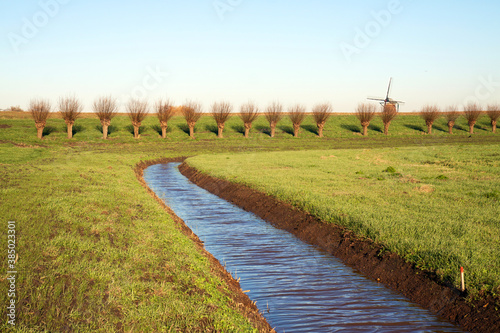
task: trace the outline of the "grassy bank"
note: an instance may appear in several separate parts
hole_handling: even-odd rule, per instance
[[[443,280],[459,286],[459,267],[465,266],[468,290],[476,294],[480,291],[500,294],[500,166],[500,145],[485,146],[449,146],[390,149],[372,149],[234,154],[229,154],[193,157],[187,160],[190,165],[202,171],[221,178],[245,184],[298,206],[328,222],[339,224],[383,244],[388,250],[396,252],[422,268],[436,271]]]
[[[212,273],[209,262],[190,239],[183,234],[169,216],[138,182],[132,168],[139,160],[158,157],[157,155],[140,155],[123,148],[120,153],[70,148],[21,148],[2,144],[0,151],[0,178],[1,216],[4,226],[0,246],[6,250],[7,221],[16,221],[18,261],[16,267],[18,272],[16,284],[18,305],[17,328],[54,331],[204,331],[208,329],[252,331],[251,326],[228,295],[224,282]],[[5,305],[8,301],[7,293],[1,293],[0,302]],[[7,318],[4,305],[0,311],[1,318]],[[1,331],[9,327],[3,319]]]
[[[324,141],[303,127],[303,137],[297,139],[278,126],[277,137],[273,140],[266,134],[267,124],[262,116],[255,124],[248,141],[239,130],[240,120],[233,117],[226,126],[225,138],[218,140],[213,130],[215,123],[211,117],[202,117],[198,123],[195,140],[189,139],[183,118],[175,117],[165,140],[159,136],[156,117],[148,117],[143,123],[141,138],[134,140],[129,119],[123,115],[113,118],[109,140],[102,141],[99,120],[90,118],[78,119],[74,127],[75,135],[70,141],[66,137],[66,125],[62,119],[48,119],[45,139],[37,140],[34,122],[30,119],[2,117],[0,112],[0,217],[5,228],[0,228],[0,248],[7,248],[7,221],[16,220],[18,262],[17,289],[17,328],[21,331],[96,331],[159,331],[225,329],[252,330],[246,319],[228,297],[224,283],[211,272],[209,263],[189,238],[182,234],[170,217],[137,181],[133,168],[140,161],[163,157],[192,156],[202,154],[318,149],[384,147],[459,144],[467,145],[484,144],[487,150],[500,141],[500,136],[491,134],[483,122],[484,129],[469,139],[465,125],[454,136],[436,130],[436,135],[428,136],[406,126],[407,121],[394,124],[394,132],[387,138],[374,128],[367,139],[342,126],[346,122],[357,123],[353,116],[334,117],[326,124]],[[7,305],[7,293],[1,293],[0,302]],[[415,123],[421,123],[421,119],[408,115]],[[0,316],[5,317],[6,307],[1,307]],[[6,258],[2,278],[5,286]],[[304,194],[312,187],[304,186]]]

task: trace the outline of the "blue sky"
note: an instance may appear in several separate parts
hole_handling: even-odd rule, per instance
[[[242,103],[252,100],[262,108],[274,100],[287,106],[300,102],[310,108],[316,103],[331,102],[336,112],[353,112],[358,103],[365,102],[368,96],[384,96],[389,78],[394,77],[391,97],[405,101],[401,111],[414,111],[429,103],[435,103],[444,108],[451,104],[460,105],[472,100],[485,105],[500,102],[500,19],[500,1],[429,1],[395,0],[383,1],[257,0],[111,1],[53,0],[29,1],[0,0],[0,109],[16,105],[26,108],[31,98],[48,98],[55,104],[59,97],[74,94],[84,102],[86,111],[91,111],[91,103],[98,96],[111,94],[124,104],[132,96],[153,102],[160,98],[170,98],[178,104],[191,100],[200,102],[207,113],[212,102],[223,100],[231,101],[237,110]]]

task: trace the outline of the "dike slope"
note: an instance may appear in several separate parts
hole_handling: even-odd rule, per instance
[[[370,278],[380,282],[440,316],[470,332],[500,332],[500,301],[487,296],[473,301],[466,299],[466,295],[455,288],[441,283],[434,273],[419,269],[396,254],[387,252],[382,245],[376,243],[369,239],[359,237],[347,229],[339,226],[326,223],[319,220],[310,214],[268,195],[252,189],[246,186],[215,178],[197,171],[184,162],[179,167],[182,174],[195,184],[224,199],[244,209],[253,213],[277,227],[290,232],[303,241],[320,247]]]

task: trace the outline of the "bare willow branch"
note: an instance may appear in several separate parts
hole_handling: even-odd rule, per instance
[[[292,122],[294,131],[294,137],[298,137],[301,123],[302,123],[306,116],[306,107],[302,105],[297,104],[289,108],[289,117]]]
[[[116,99],[109,96],[103,96],[96,99],[93,103],[93,109],[102,124],[103,121],[108,122],[116,115],[118,109],[117,106]]]
[[[59,100],[59,111],[62,117],[66,123],[74,123],[81,113],[83,108],[83,106],[79,100],[74,96],[69,96],[65,97],[61,97]]]
[[[230,116],[231,112],[232,112],[233,106],[228,102],[218,102],[220,103],[215,102],[212,106],[212,115],[217,124],[224,124]]]
[[[189,101],[183,106],[182,107],[182,112],[185,119],[188,125],[191,139],[192,138],[194,138],[194,128],[196,123],[202,115],[201,110],[201,105],[198,103],[190,101]]]
[[[117,105],[116,100],[110,96],[103,96],[96,99],[93,103],[93,109],[100,121],[103,129],[103,139],[106,139],[108,134],[108,128],[110,124],[112,118],[116,115],[117,111]]]
[[[271,131],[271,137],[275,137],[275,131],[277,124],[282,118],[283,114],[282,115],[283,106],[278,102],[272,102],[266,109],[265,116],[269,123]]]
[[[457,119],[459,118],[461,114],[460,113],[455,105],[452,105],[447,108],[447,110],[444,114],[444,116],[447,122],[449,135],[453,133],[453,128]]]
[[[483,111],[481,106],[475,103],[470,103],[464,107],[464,111],[463,114],[467,121],[469,126],[469,134],[473,134],[475,124],[480,117],[483,112]]]
[[[168,123],[169,120],[175,115],[175,111],[173,105],[175,104],[169,100],[164,101],[160,99],[155,105],[155,109],[157,113],[158,120],[162,123]]]
[[[323,137],[323,129],[326,122],[332,114],[333,110],[333,107],[328,103],[322,103],[324,104],[319,104],[313,107],[312,112],[313,110],[313,116],[318,128],[318,135],[319,137]]]
[[[362,103],[360,103],[357,108],[356,111],[356,116],[360,122],[363,129],[363,134],[365,137],[368,133],[367,130],[369,125],[371,121],[375,116],[376,112],[376,106],[372,104]]]
[[[487,114],[491,121],[492,129],[493,129],[493,133],[496,133],[497,122],[500,117],[500,105],[496,104],[489,104],[487,108]]]
[[[48,100],[38,99],[32,99],[30,102],[29,110],[30,110],[33,120],[37,123],[45,123],[47,118],[48,118],[51,111],[51,104]]]
[[[74,123],[81,113],[83,106],[78,99],[74,96],[69,96],[65,97],[61,97],[59,100],[59,111],[62,117],[67,125],[67,134],[69,140],[73,137],[73,127]]]
[[[432,126],[435,120],[439,118],[441,116],[441,112],[438,106],[434,105],[426,105],[421,109],[420,114],[420,115],[425,122],[427,126],[428,130],[428,134],[432,134]]]
[[[168,121],[175,115],[175,110],[172,102],[169,100],[164,101],[160,99],[155,105],[155,107],[157,114],[158,120],[159,120],[162,132],[162,138],[166,138],[166,133],[168,125]]]
[[[388,136],[388,130],[391,122],[397,115],[397,110],[395,105],[390,103],[386,103],[383,107],[380,116],[384,124],[384,134]]]
[[[218,103],[216,101],[212,106],[212,115],[217,124],[218,130],[218,138],[222,138],[223,136],[223,132],[225,124],[225,123],[229,118],[233,108],[233,106],[228,102],[223,101]]]
[[[251,129],[252,125],[252,124],[258,116],[258,107],[254,104],[250,102],[246,104],[245,104],[240,107],[240,117],[244,123],[245,131],[245,135],[244,133],[245,138],[248,138],[250,129]]]
[[[127,107],[127,112],[129,117],[132,122],[132,123],[136,123],[140,124],[145,118],[148,114],[149,113],[148,104],[146,101],[141,101],[134,99],[133,99],[128,102]]]
[[[51,109],[51,105],[48,100],[38,99],[31,99],[29,108],[32,117],[35,122],[35,125],[37,129],[37,137],[42,140],[43,134],[43,130],[46,124],[46,121],[49,116]]]

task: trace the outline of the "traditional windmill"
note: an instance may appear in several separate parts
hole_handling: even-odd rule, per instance
[[[392,81],[392,77],[391,76],[389,83],[386,96],[385,98],[368,97],[367,99],[372,100],[379,101],[385,108],[386,104],[389,104],[394,105],[396,108],[398,112],[399,110],[399,105],[404,103],[403,101],[399,101],[392,99],[389,97],[391,86]]]

